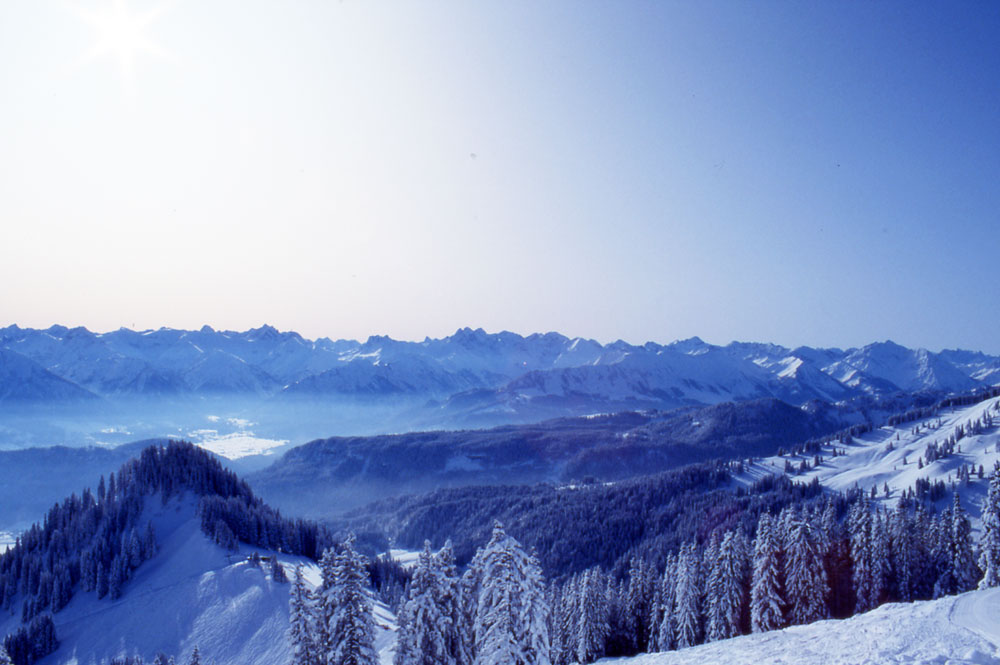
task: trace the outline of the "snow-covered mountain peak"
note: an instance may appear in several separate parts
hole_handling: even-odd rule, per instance
[[[678,351],[682,353],[695,354],[703,352],[709,345],[696,335],[682,340],[676,340],[667,345],[670,348]]]

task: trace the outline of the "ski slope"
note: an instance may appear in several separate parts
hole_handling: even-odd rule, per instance
[[[313,586],[320,582],[320,572],[315,563],[303,558],[241,545],[238,554],[221,549],[201,531],[195,497],[172,498],[164,507],[159,497],[148,498],[141,524],[152,519],[159,548],[158,554],[138,568],[119,600],[99,599],[92,593],[77,593],[67,607],[53,616],[61,648],[38,662],[42,665],[96,665],[117,656],[138,655],[149,663],[160,651],[184,663],[196,645],[204,661],[216,665],[279,665],[291,659],[286,637],[289,621],[289,583],[276,583],[271,577],[267,563],[257,568],[246,560],[253,550],[267,557],[277,556],[290,580],[298,563],[303,565],[306,578]],[[395,620],[387,608],[376,603],[376,646],[384,662],[391,662],[391,649],[395,639]],[[17,619],[6,614],[0,622],[0,634],[16,631]]]
[[[632,658],[599,660],[602,665],[702,665],[709,663],[736,665],[1000,665],[1000,588],[930,601],[884,605],[876,610],[841,621],[832,620],[721,641],[673,652],[640,655]]]
[[[885,426],[857,437],[849,444],[832,443],[824,446],[819,455],[824,459],[819,466],[792,476],[795,481],[807,483],[816,477],[824,487],[837,491],[846,491],[856,486],[869,491],[875,486],[878,500],[890,507],[895,505],[903,491],[912,487],[918,479],[925,478],[931,481],[943,481],[951,487],[959,468],[972,463],[977,470],[981,464],[986,472],[983,480],[974,476],[968,486],[958,483],[956,487],[963,499],[963,506],[973,518],[979,516],[981,500],[985,495],[989,474],[1000,459],[1000,428],[995,426],[977,435],[969,435],[958,442],[959,451],[929,464],[918,465],[918,459],[924,455],[928,445],[945,440],[959,427],[979,419],[989,411],[996,423],[1000,424],[999,398],[992,398],[974,405],[943,410],[935,416],[891,427]],[[802,456],[788,455],[765,458],[750,465],[738,480],[747,484],[768,474],[784,473],[785,461],[790,461],[796,468],[803,459],[812,465],[814,454]],[[841,453],[835,457],[830,454],[834,447]],[[883,492],[886,484],[890,487],[888,496]]]

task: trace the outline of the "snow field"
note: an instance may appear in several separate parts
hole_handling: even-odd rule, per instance
[[[884,605],[870,612],[841,621],[831,620],[764,633],[744,636],[671,652],[646,654],[631,658],[599,660],[602,665],[702,665],[706,664],[751,665],[1000,665],[1000,589],[990,589],[929,601]]]
[[[941,480],[950,486],[960,467],[972,464],[977,468],[982,464],[986,474],[982,480],[975,477],[967,486],[957,485],[965,509],[978,522],[981,501],[985,494],[989,475],[995,463],[1000,462],[1000,428],[995,426],[977,435],[968,435],[958,442],[958,452],[920,467],[918,461],[932,442],[942,442],[954,433],[958,427],[979,419],[988,412],[1000,424],[999,398],[992,398],[978,404],[944,410],[936,416],[892,427],[886,426],[854,438],[853,442],[845,445],[834,442],[818,453],[824,460],[819,466],[792,476],[796,482],[809,483],[816,477],[824,487],[837,491],[845,491],[857,486],[866,491],[876,488],[878,500],[893,508],[903,491],[913,487],[918,479]],[[788,455],[764,458],[752,464],[738,480],[748,484],[768,474],[783,473],[786,459],[796,466],[804,459],[812,464],[813,457],[811,453],[803,456]],[[888,498],[882,490],[887,483],[890,490]],[[842,454],[831,456],[833,446]]]

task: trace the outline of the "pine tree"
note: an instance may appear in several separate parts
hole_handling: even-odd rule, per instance
[[[875,521],[866,499],[853,504],[849,518],[849,530],[851,534],[850,548],[851,558],[854,564],[853,576],[856,598],[854,613],[863,613],[878,606],[881,590],[877,556],[876,533],[877,529]]]
[[[579,664],[586,665],[604,656],[608,630],[608,621],[605,588],[599,570],[595,568],[587,571],[582,575],[579,593],[577,620],[578,624],[576,654]]]
[[[823,566],[819,540],[812,526],[804,519],[799,519],[792,524],[791,529],[786,536],[785,557],[785,584],[789,621],[793,624],[805,624],[828,617],[827,600],[829,590],[825,570]]]
[[[526,554],[517,541],[505,533],[501,524],[496,522],[490,542],[477,553],[472,566],[479,581],[469,581],[468,586],[478,589],[477,607],[474,621],[475,665],[549,665],[548,607],[545,598],[545,589],[540,567],[534,557]]]
[[[978,588],[983,589],[1000,586],[1000,466],[993,471],[990,477],[988,492],[983,504],[982,517],[982,532],[980,540],[980,557],[979,564],[984,573]]]
[[[534,550],[527,554],[518,548],[514,551],[519,554],[517,560],[521,572],[519,577],[522,582],[522,623],[520,637],[525,646],[525,653],[530,663],[538,665],[549,665],[550,641],[548,629],[550,609],[546,600],[546,585],[540,564]]]
[[[325,549],[320,560],[321,583],[315,594],[312,616],[312,640],[314,647],[316,660],[322,665],[327,665],[328,654],[333,650],[330,634],[330,629],[336,604],[337,583],[335,570],[337,561],[335,548]]]
[[[694,543],[689,543],[682,547],[678,557],[677,572],[677,580],[674,605],[675,609],[676,641],[678,649],[693,646],[701,641],[701,601],[702,583],[700,567],[701,557]]]
[[[676,629],[674,613],[674,599],[676,595],[677,575],[677,569],[678,563],[676,555],[669,553],[667,559],[664,573],[661,583],[661,595],[663,600],[661,608],[662,616],[657,630],[658,634],[657,640],[659,651],[667,651],[676,647]]]
[[[436,579],[438,584],[436,600],[445,626],[443,630],[445,646],[446,662],[461,665],[469,662],[468,657],[467,635],[464,630],[462,588],[451,541],[449,539],[435,555],[432,562],[436,573]]]
[[[706,643],[723,639],[722,603],[721,599],[723,571],[720,558],[721,546],[720,532],[717,530],[712,533],[709,543],[704,552],[703,570],[707,572],[707,578],[704,592],[705,638]]]
[[[769,513],[763,513],[758,523],[754,549],[750,609],[752,630],[756,633],[770,631],[783,626],[783,601],[780,569],[778,536],[774,531],[774,523]]]
[[[393,659],[393,665],[407,665],[413,662],[417,657],[413,643],[412,632],[410,629],[411,618],[408,600],[404,599],[401,603],[396,615],[397,623],[397,636]]]
[[[434,564],[429,541],[425,541],[424,549],[419,557],[411,580],[409,597],[406,603],[407,620],[405,628],[401,627],[401,639],[405,644],[405,651],[409,651],[409,657],[400,661],[400,665],[454,665],[455,659],[449,652],[445,633],[450,629],[451,618],[443,615],[439,600],[442,584]]]
[[[188,661],[188,665],[201,665],[201,661],[199,649],[195,646]],[[113,485],[113,474],[112,476],[112,487]]]
[[[716,564],[712,569],[709,585],[713,601],[708,610],[708,619],[707,640],[725,639],[739,635],[742,631],[741,626],[747,603],[746,581],[748,570],[748,562],[745,539],[739,531],[728,531],[722,539]]]
[[[579,576],[575,575],[563,585],[558,601],[558,608],[553,617],[553,627],[554,633],[552,641],[552,660],[555,665],[567,665],[575,659],[576,646],[578,642],[578,600]]]
[[[292,665],[317,665],[316,654],[311,632],[312,614],[309,599],[309,593],[305,585],[301,565],[295,567],[294,579],[290,596],[290,626],[288,632],[288,638],[292,653]]]
[[[374,623],[371,604],[365,593],[367,574],[365,557],[354,550],[354,537],[352,533],[341,545],[341,551],[334,556],[332,568],[332,581],[322,600],[323,604],[328,606],[328,650],[325,654],[326,665],[375,665],[379,662],[374,647]]]
[[[648,643],[650,630],[649,622],[653,583],[651,572],[642,557],[633,557],[630,562],[629,583],[625,604],[625,623],[631,630],[634,643],[633,648],[636,652]]]
[[[977,566],[972,549],[972,535],[970,522],[961,504],[959,494],[955,491],[953,501],[951,530],[952,542],[952,567],[954,571],[955,585],[955,593],[962,593],[974,589],[981,573]]]
[[[652,653],[660,651],[659,632],[659,627],[663,619],[663,587],[661,579],[654,578],[653,583],[654,592],[650,607],[650,617],[649,621],[650,629],[650,637],[646,647],[647,652]]]

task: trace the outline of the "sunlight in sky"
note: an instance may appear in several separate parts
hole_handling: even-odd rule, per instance
[[[96,43],[80,60],[80,65],[108,56],[116,60],[124,79],[129,80],[134,77],[137,57],[144,54],[157,56],[163,58],[168,57],[166,52],[146,35],[147,28],[163,13],[163,7],[158,7],[141,12],[134,9],[127,0],[114,0],[93,10],[82,8],[73,8],[78,16],[89,24],[96,32]]]
[[[0,290],[2,322],[44,327],[57,322],[103,330],[125,325],[245,329],[267,323],[314,337],[441,336],[465,325],[526,333],[550,330],[608,341],[665,341],[697,335],[717,344],[736,339],[812,345],[861,345],[888,337],[909,346],[996,348],[997,314],[970,285],[989,283],[1000,236],[1000,126],[997,122],[1000,12],[989,4],[648,2],[355,2],[240,0],[42,0],[0,4],[0,220],[0,281],[20,286]]]

